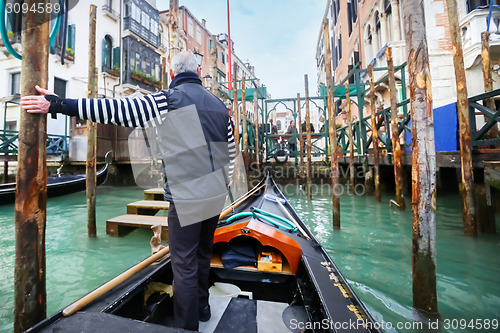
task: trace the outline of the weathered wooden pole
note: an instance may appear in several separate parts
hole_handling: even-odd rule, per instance
[[[454,65],[457,90],[457,111],[459,123],[459,137],[461,160],[462,193],[463,207],[463,215],[464,233],[468,236],[477,236],[477,230],[475,214],[474,180],[473,176],[472,155],[472,145],[468,101],[468,96],[461,38],[460,28],[458,22],[458,14],[456,0],[447,0],[448,15],[452,45],[453,45],[453,61]]]
[[[354,155],[354,141],[352,127],[351,104],[349,88],[349,84],[347,82],[345,85],[346,101],[347,125],[349,141],[349,146],[350,156],[349,161],[350,183],[354,186],[355,180]]]
[[[306,116],[306,138],[307,160],[307,190],[306,188],[307,195],[307,199],[312,200],[312,173],[311,144],[310,115],[309,100],[308,77],[306,73],[304,76],[305,84],[305,94]]]
[[[323,39],[325,47],[325,66],[327,89],[327,99],[329,123],[330,157],[332,190],[332,220],[334,229],[340,229],[340,199],[337,193],[337,189],[339,182],[339,170],[338,161],[336,129],[335,107],[334,102],[333,89],[332,85],[333,81],[331,64],[332,64],[330,45],[329,28],[328,18],[325,18],[323,22]]]
[[[168,24],[169,46],[169,52],[168,56],[169,68],[172,69],[172,58],[179,52],[178,39],[178,0],[170,0],[169,5],[169,19]]]
[[[218,76],[217,67],[216,44],[216,36],[212,34],[211,38],[211,42],[212,46],[210,51],[211,63],[211,74],[212,78],[211,87],[211,91],[214,95],[218,96],[218,84],[217,80]]]
[[[258,95],[257,87],[254,89],[256,89],[254,95],[254,115],[255,135],[255,158],[257,166],[259,166],[260,161],[259,160],[259,136],[258,115],[258,98],[257,93]]]
[[[166,57],[162,57],[161,74],[161,81],[162,89],[166,89],[167,87],[167,81],[166,64]]]
[[[299,143],[299,156],[300,154],[299,161],[299,171],[301,179],[303,177],[304,163],[304,149],[303,138],[302,123],[301,110],[300,93],[297,93],[297,105],[298,119],[298,123]]]
[[[431,82],[426,34],[424,8],[424,0],[404,0],[402,4],[407,54],[408,64],[411,105],[412,133],[412,205],[413,213],[412,240],[413,300],[414,308],[430,313],[437,313],[436,272],[436,225],[435,221],[436,201],[436,159],[434,135]]]
[[[47,118],[45,114],[33,114],[22,110],[20,116],[20,122],[16,193],[15,204],[15,246],[16,250],[14,280],[15,307],[14,312],[14,333],[20,333],[28,329],[46,317],[46,275],[45,242],[47,187],[46,138]],[[28,11],[23,16],[22,51],[21,93],[22,97],[36,94],[35,85],[39,85],[44,88],[48,88],[49,17],[47,12]],[[28,8],[41,2],[45,7],[46,1],[34,0],[27,0]]]
[[[97,124],[88,120],[87,123],[87,134],[88,138],[87,145],[86,174],[86,197],[88,220],[88,237],[97,237],[96,226],[96,157],[97,135]],[[88,80],[88,85],[87,98],[97,98],[97,76],[96,61],[95,57],[96,53],[96,21],[97,5],[90,5],[89,26],[89,57]]]
[[[8,158],[8,154],[5,154],[4,166],[3,183],[7,183],[8,181],[8,171],[9,165]]]
[[[240,148],[239,143],[240,143],[239,132],[239,114],[238,103],[237,82],[237,75],[236,77],[237,69],[237,65],[238,64],[234,63],[233,70],[233,82],[232,86],[233,104],[233,113],[234,127],[235,145],[237,150],[241,149]]]
[[[244,76],[242,78],[242,133],[243,147],[243,151],[246,155],[248,152],[248,137],[247,124],[246,103],[246,80]]]
[[[376,113],[377,113],[375,105],[376,97],[375,92],[375,88],[373,72],[373,65],[369,65],[368,69],[370,88],[370,101],[371,115],[372,137],[372,142],[374,162],[374,166],[373,170],[374,174],[373,176],[374,182],[374,190],[375,198],[377,202],[381,202],[381,198],[379,178],[379,158],[378,135],[378,131],[376,125]]]
[[[482,45],[482,54],[481,52],[482,60],[482,64],[484,83],[484,89],[486,93],[493,90],[492,70],[490,60],[490,52],[489,37],[490,35],[488,31],[486,31],[481,33]],[[494,112],[496,111],[496,107],[495,103],[494,98],[489,98],[484,101],[485,106]],[[495,138],[498,137],[498,125],[496,122],[491,129],[487,132],[490,136]],[[489,117],[485,117],[485,121],[489,120]]]
[[[396,202],[399,209],[404,211],[405,207],[405,202],[403,192],[403,178],[402,157],[399,133],[398,111],[397,106],[397,92],[395,78],[395,74],[391,47],[387,47],[385,51],[388,70],[388,75],[391,109],[391,133],[394,169],[396,193]]]

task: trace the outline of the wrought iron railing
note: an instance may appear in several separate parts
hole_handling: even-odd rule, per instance
[[[0,130],[0,154],[5,155],[17,155],[18,151],[19,132],[16,131]],[[46,151],[48,155],[68,155],[68,137],[64,135],[52,135],[47,135]]]

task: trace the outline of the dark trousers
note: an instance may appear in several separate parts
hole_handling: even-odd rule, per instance
[[[208,297],[210,262],[212,253],[214,233],[218,220],[218,216],[197,223],[181,227],[175,206],[172,202],[169,209],[168,218],[169,242],[174,281],[173,285],[174,317],[174,325],[177,327],[194,331],[198,330],[199,318],[199,310],[208,305]]]

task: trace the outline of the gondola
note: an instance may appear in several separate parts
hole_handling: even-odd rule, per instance
[[[77,174],[75,175],[56,175],[47,177],[47,197],[53,197],[60,196],[85,190],[86,186],[86,174]],[[5,184],[0,184],[0,205],[5,204],[11,204],[15,202],[15,197],[16,183],[9,183]],[[106,162],[105,166],[96,172],[96,185],[99,186],[106,180],[109,162]]]
[[[268,175],[255,187],[222,213],[214,237],[214,249],[211,263],[210,280],[210,302],[212,315],[209,321],[200,323],[199,331],[204,332],[381,332],[379,327],[340,272],[335,264],[305,225],[276,185],[272,177]],[[78,301],[32,327],[29,332],[177,332],[184,331],[172,327],[173,311],[171,294],[172,276],[170,256],[162,253],[159,261],[153,256],[143,261],[146,267],[106,292],[97,290],[86,296],[101,295],[86,305]]]

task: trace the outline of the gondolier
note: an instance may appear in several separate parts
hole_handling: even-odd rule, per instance
[[[54,118],[59,113],[105,124],[114,124],[127,127],[155,127],[160,138],[159,142],[163,157],[163,170],[165,181],[165,199],[171,203],[168,216],[169,232],[169,241],[174,279],[174,322],[176,327],[193,330],[198,330],[198,320],[208,320],[210,316],[210,308],[208,302],[208,278],[214,233],[226,196],[236,150],[229,113],[223,102],[215,96],[204,89],[199,77],[200,71],[194,55],[189,51],[182,51],[173,58],[170,74],[172,79],[169,89],[140,97],[119,99],[63,99],[44,89],[36,87],[42,96],[26,96],[21,101],[22,107],[29,112],[38,113],[51,113]]]

